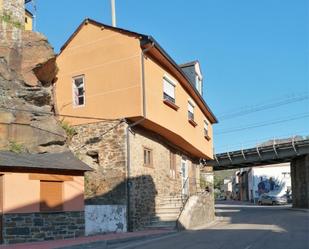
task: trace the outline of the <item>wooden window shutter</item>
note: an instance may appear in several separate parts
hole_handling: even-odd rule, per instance
[[[63,182],[49,181],[40,181],[40,211],[62,211],[63,209]]]

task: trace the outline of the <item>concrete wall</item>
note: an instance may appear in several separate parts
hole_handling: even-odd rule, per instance
[[[292,190],[293,206],[295,208],[309,208],[309,155],[299,157],[292,160],[291,165]]]
[[[110,232],[127,232],[127,222],[126,205],[85,205],[85,234],[88,235]]]
[[[178,220],[178,228],[181,229],[188,229],[188,230],[201,228],[214,221],[215,217],[214,201],[213,194],[207,192],[200,194],[191,196],[187,201],[181,214]]]

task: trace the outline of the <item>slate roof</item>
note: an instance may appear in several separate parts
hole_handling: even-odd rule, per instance
[[[37,169],[45,169],[62,170],[85,171],[91,171],[92,169],[87,165],[80,160],[75,157],[72,152],[69,151],[60,153],[53,153],[35,154],[17,153],[6,151],[0,151],[0,167],[10,168],[14,168],[18,167],[20,168]]]

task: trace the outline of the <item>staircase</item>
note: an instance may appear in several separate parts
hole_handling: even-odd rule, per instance
[[[180,214],[181,210],[183,206],[183,199],[181,195],[177,196],[171,196],[161,197],[158,201],[156,205],[156,211],[151,220],[151,224],[147,227],[149,228],[154,229],[175,229],[176,227],[176,222]]]

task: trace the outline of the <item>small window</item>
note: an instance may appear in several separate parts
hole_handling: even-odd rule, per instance
[[[170,152],[170,176],[172,179],[176,179],[176,154],[171,151]]]
[[[189,100],[188,105],[188,119],[190,120],[194,120],[194,106]]]
[[[73,94],[74,106],[84,106],[85,102],[85,95],[84,80],[84,76],[81,76],[73,78]]]
[[[144,148],[144,166],[152,166],[152,161],[153,157],[152,154],[152,150],[147,148]]]
[[[163,99],[171,102],[175,104],[175,84],[170,80],[166,77],[164,77],[163,80]]]
[[[207,120],[204,120],[204,137],[208,140],[210,140],[209,131],[209,124]]]
[[[28,19],[29,18],[25,17],[25,23],[28,23]]]
[[[45,212],[62,211],[63,209],[63,182],[55,181],[42,181],[44,180],[40,181],[40,210],[41,212]]]

